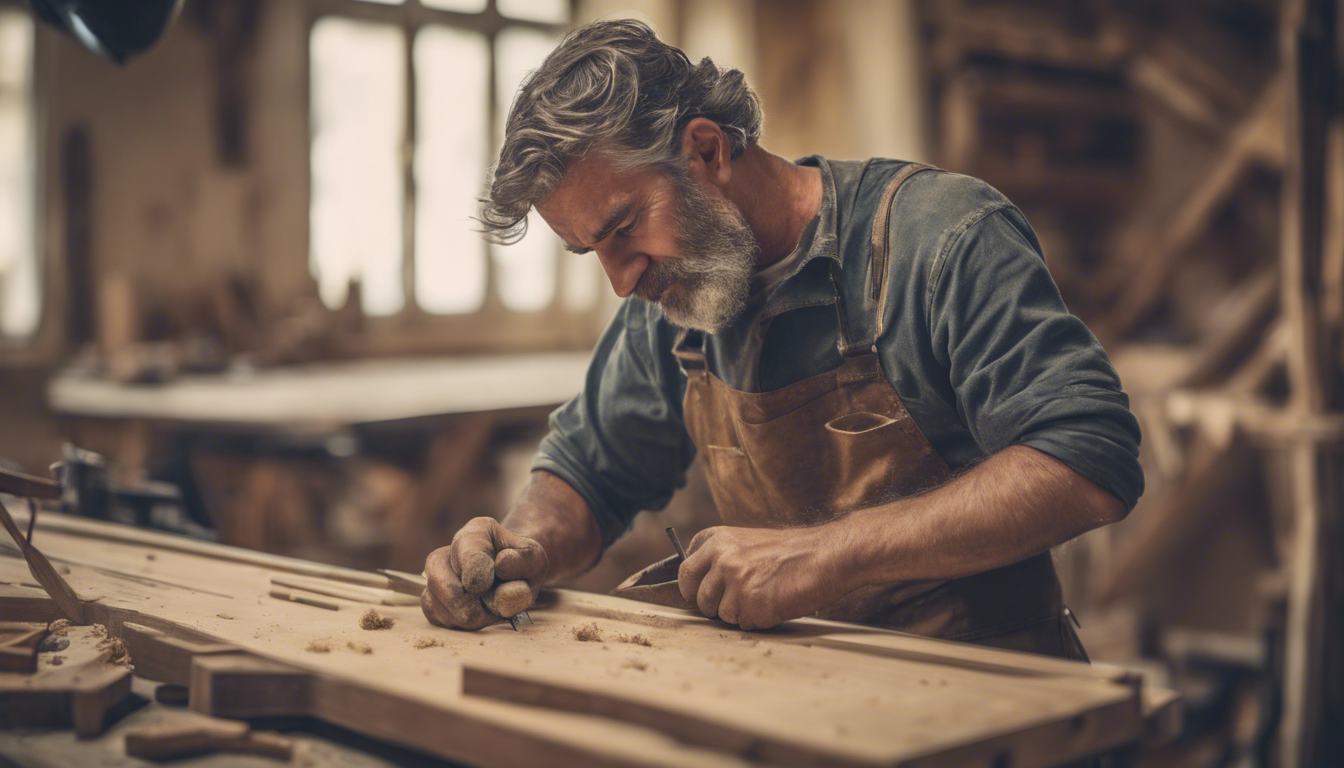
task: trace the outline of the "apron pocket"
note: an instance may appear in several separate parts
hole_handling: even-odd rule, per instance
[[[710,489],[721,518],[725,524],[749,527],[771,527],[771,509],[763,503],[754,468],[748,456],[740,447],[728,446],[706,445],[701,452]]]
[[[825,424],[825,428],[829,431],[842,434],[855,435],[867,433],[893,423],[897,420],[881,414],[870,412],[857,412],[844,415],[831,420]]]

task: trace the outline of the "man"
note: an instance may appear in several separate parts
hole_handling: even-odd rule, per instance
[[[595,23],[571,33],[525,83],[513,104],[482,220],[501,242],[520,238],[532,207],[574,252],[595,254],[624,303],[599,343],[582,394],[554,413],[527,489],[503,522],[476,518],[426,561],[425,615],[435,624],[475,630],[522,609],[495,602],[497,586],[538,588],[589,569],[639,510],[665,506],[698,451],[724,525],[697,534],[678,573],[680,592],[704,614],[752,630],[811,615],[1072,658],[1086,658],[1068,622],[1048,550],[1090,529],[1123,519],[1142,491],[1137,428],[1115,372],[1091,333],[1062,304],[1028,223],[1002,195],[975,179],[899,161],[837,162],[814,156],[792,164],[760,147],[761,105],[739,71],[691,61],[635,21]]]

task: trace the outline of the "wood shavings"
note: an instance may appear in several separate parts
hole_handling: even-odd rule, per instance
[[[576,641],[585,642],[602,642],[603,638],[602,634],[596,623],[591,623],[578,626],[572,629],[573,636]]]
[[[435,638],[418,636],[413,639],[412,645],[414,649],[421,650],[437,647],[443,647],[445,643]]]
[[[54,655],[50,658],[50,662],[52,666],[61,666],[64,662],[64,657],[59,655]]]
[[[49,624],[48,629],[51,635],[60,636],[65,636],[68,632],[69,627],[73,624],[67,619],[58,619],[53,621]]]
[[[354,641],[347,641],[347,647],[351,650],[366,655],[371,655],[373,652],[373,647],[367,643]]]
[[[326,640],[311,640],[305,648],[305,651],[313,653],[322,653],[320,654],[330,653],[332,649],[330,642]]]
[[[379,630],[390,629],[394,626],[395,620],[389,617],[382,617],[375,609],[369,609],[366,613],[362,615],[359,621],[359,625],[362,629],[369,630]]]
[[[128,667],[133,667],[131,656],[128,647],[121,638],[109,636],[105,636],[103,640],[96,646],[96,650],[106,650],[110,651],[108,662],[116,665]]]
[[[632,644],[647,647],[652,647],[653,643],[647,638],[641,634],[633,635],[617,635],[614,639],[618,642]]]

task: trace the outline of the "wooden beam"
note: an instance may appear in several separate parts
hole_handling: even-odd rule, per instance
[[[1160,298],[1178,259],[1204,230],[1219,208],[1238,187],[1248,169],[1257,162],[1272,164],[1283,154],[1281,118],[1287,85],[1281,77],[1265,87],[1256,104],[1229,135],[1219,156],[1179,207],[1165,222],[1135,222],[1123,228],[1113,265],[1104,279],[1120,291],[1104,317],[1091,327],[1103,344],[1113,343],[1134,328]]]

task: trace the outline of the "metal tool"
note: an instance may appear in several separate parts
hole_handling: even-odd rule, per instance
[[[670,526],[666,528],[666,532],[681,562],[685,560],[687,556],[674,528]]]

